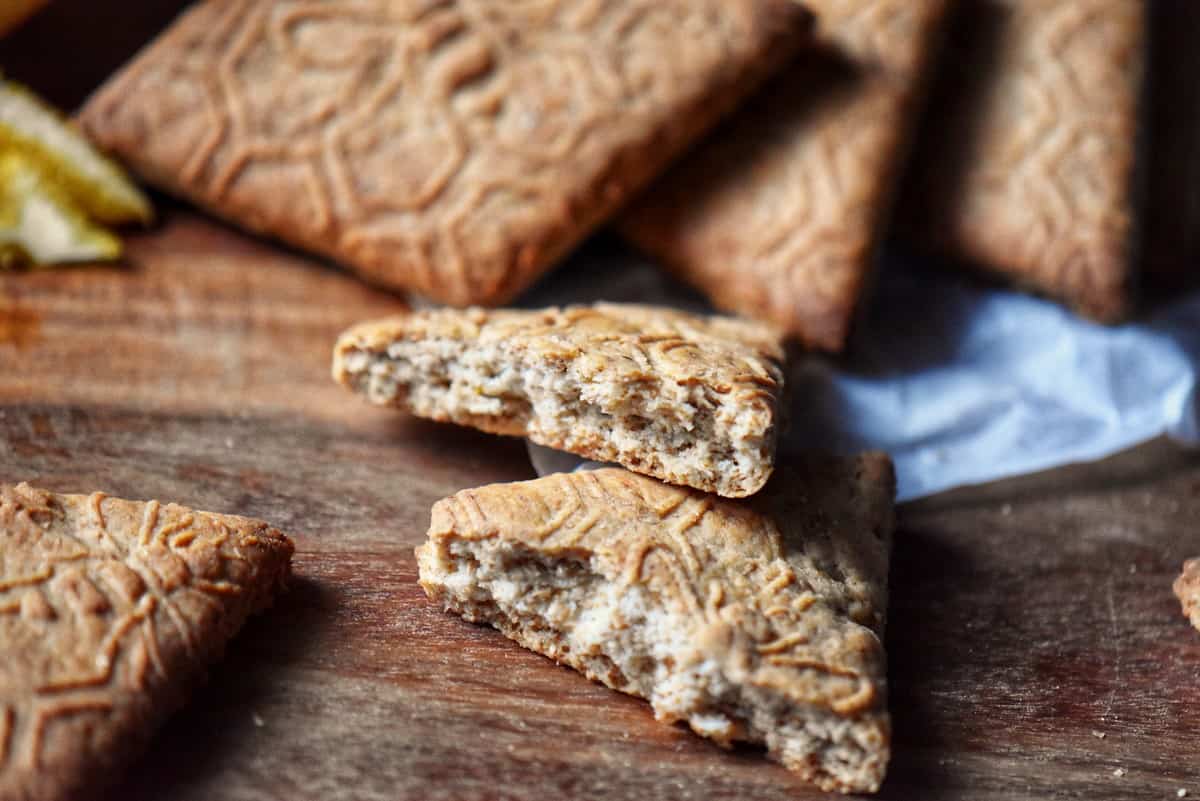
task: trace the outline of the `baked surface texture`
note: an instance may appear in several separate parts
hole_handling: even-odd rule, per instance
[[[341,336],[334,350],[333,378],[376,404],[399,406],[421,417],[470,425],[492,433],[525,437],[539,444],[626,467],[669,481],[732,497],[751,495],[765,484],[773,467],[784,380],[783,353],[776,333],[767,326],[734,318],[701,316],[655,307],[624,304],[599,304],[532,311],[467,309],[422,311],[356,326]]]
[[[1182,572],[1173,585],[1174,592],[1181,602],[1183,612],[1195,627],[1200,631],[1200,559],[1189,559],[1184,565]]]
[[[126,501],[96,493],[89,496],[55,494],[22,485],[0,485],[0,707],[0,798],[10,801],[73,799],[94,796],[144,747],[160,723],[177,708],[249,615],[267,606],[288,574],[293,545],[284,535],[256,520],[194,511],[172,504]]]
[[[916,117],[917,107],[946,16],[946,0],[816,0],[809,4],[818,15],[817,46],[804,52],[713,136],[653,185],[619,221],[623,234],[708,296],[720,308],[771,321],[808,346],[837,352],[844,346],[858,300],[865,290],[878,239],[885,225]]]
[[[468,489],[434,505],[428,541],[417,549],[421,584],[432,600],[472,621],[489,623],[516,641],[613,688],[648,699],[660,721],[684,721],[698,733],[727,746],[736,740],[765,744],[770,756],[822,789],[855,792],[878,790],[888,762],[890,734],[883,646],[894,480],[890,460],[880,453],[856,458],[810,457],[780,469],[766,491],[747,501],[730,501],[615,468],[551,475],[533,481]]]
[[[364,0],[355,4],[293,0],[224,0],[196,4],[89,100],[79,118],[90,136],[149,180],[243,226],[342,261],[376,283],[418,292],[449,305],[497,304],[512,298],[604,219],[673,157],[810,38],[811,15],[793,0],[564,0],[490,3],[479,0]]]
[[[1101,321],[1116,321],[1128,312],[1138,229],[1137,155],[1147,33],[1146,4],[1132,0],[991,0],[963,5],[945,60],[954,66],[937,88],[900,209],[905,236],[952,259],[985,269],[1064,302],[1081,313]]]

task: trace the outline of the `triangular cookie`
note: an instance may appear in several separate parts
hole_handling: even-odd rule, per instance
[[[193,511],[176,505],[121,500],[103,495],[58,495],[22,484],[0,488],[0,799],[74,799],[105,785],[145,744],[157,726],[176,708],[250,614],[266,607],[287,576],[293,546],[285,536],[257,520]]]
[[[773,322],[805,345],[831,351],[842,350],[890,211],[890,205],[917,118],[919,100],[946,15],[947,0],[811,0],[817,15],[817,46],[806,50],[731,120],[655,184],[619,219],[622,232],[721,308]]]
[[[1200,558],[1185,561],[1182,573],[1174,582],[1173,589],[1182,605],[1183,612],[1195,627],[1200,631]]]
[[[363,0],[353,3],[317,3],[304,0],[233,0],[197,3],[87,102],[80,119],[89,135],[158,186],[180,194],[241,225],[339,260],[378,283],[419,292],[452,305],[503,303],[523,290],[810,38],[811,15],[794,0],[562,0],[554,2],[470,2],[466,0]]]
[[[613,688],[649,699],[659,719],[685,721],[698,733],[725,744],[738,740],[765,744],[770,755],[824,790],[877,790],[886,769],[890,739],[882,635],[892,523],[893,473],[887,456],[871,454],[855,459],[813,458],[780,470],[765,491],[749,501],[729,501],[614,468],[553,475],[536,480],[463,491],[434,505],[428,542],[417,548],[421,584],[432,599],[472,621],[487,622],[525,646],[575,668]]]
[[[751,495],[765,484],[773,465],[783,374],[783,353],[776,335],[767,327],[730,318],[697,316],[648,306],[601,304],[534,311],[433,310],[356,326],[341,336],[334,353],[333,377],[376,403],[401,406],[420,416],[474,426],[493,433],[524,436],[537,443],[628,468],[669,481],[733,497]]]

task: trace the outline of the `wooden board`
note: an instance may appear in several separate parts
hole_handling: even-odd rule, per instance
[[[170,209],[162,229],[132,239],[130,265],[0,277],[0,480],[28,479],[53,489],[172,499],[199,507],[262,517],[294,533],[298,547],[293,590],[240,636],[195,702],[175,719],[115,798],[718,799],[808,797],[788,773],[749,748],[728,754],[678,728],[656,724],[644,703],[608,691],[483,629],[432,609],[417,586],[412,549],[423,537],[432,502],[460,488],[532,475],[521,444],[368,409],[327,379],[329,346],[341,326],[398,305],[338,272],[259,243],[185,211]],[[896,544],[888,647],[897,747],[884,798],[1010,799],[1049,796],[1163,799],[1182,786],[1200,795],[1194,719],[1200,696],[1200,637],[1183,619],[1168,587],[1183,557],[1200,550],[1200,459],[1159,443],[1113,461],[945,495],[903,508]]]
[[[171,499],[199,507],[261,517],[293,533],[298,546],[293,589],[238,637],[193,703],[173,719],[113,799],[636,799],[802,799],[816,796],[752,748],[725,752],[679,728],[656,724],[645,703],[608,691],[483,629],[432,609],[415,583],[412,549],[424,536],[430,504],[460,488],[532,475],[521,444],[366,408],[328,380],[329,348],[342,326],[401,307],[396,297],[370,290],[337,269],[250,238],[162,201],[163,225],[131,239],[128,264],[0,277],[0,480],[29,480],[52,489]],[[1181,787],[1200,797],[1200,753],[1195,724],[1200,697],[1200,636],[1183,620],[1169,586],[1184,557],[1200,553],[1200,458],[1159,442],[1114,460],[947,494],[902,508],[893,566],[888,648],[896,749],[883,799],[1174,798]],[[76,84],[46,79],[66,98]]]

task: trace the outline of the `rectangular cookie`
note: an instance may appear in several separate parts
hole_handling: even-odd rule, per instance
[[[765,326],[733,318],[700,316],[651,306],[600,304],[533,311],[467,309],[422,311],[357,326],[342,335],[334,349],[333,378],[376,404],[400,406],[421,417],[473,426],[489,432],[529,438],[533,442],[603,462],[612,462],[669,481],[732,497],[751,495],[765,484],[773,468],[783,385],[783,351],[775,332]]]
[[[1145,3],[1140,0],[984,0],[963,5],[946,54],[948,69],[934,96],[900,209],[902,234],[922,247],[999,275],[1065,303],[1081,313],[1103,322],[1121,319],[1130,305],[1138,220],[1136,170],[1146,44]]]
[[[917,118],[917,107],[946,14],[947,0],[817,0],[811,4],[818,16],[817,47],[805,51],[729,122],[651,188],[618,221],[623,234],[700,290],[719,308],[770,321],[810,347],[839,352],[844,347],[855,308],[864,289]]]
[[[890,739],[883,637],[895,483],[889,459],[880,453],[857,458],[807,457],[781,468],[765,491],[749,501],[729,501],[615,468],[552,475],[532,481],[466,490],[435,504],[427,542],[417,549],[420,581],[430,599],[472,621],[489,623],[516,641],[617,690],[649,699],[658,720],[686,722],[695,732],[728,747],[736,740],[765,744],[769,755],[823,790],[870,792],[878,790],[888,764]]]
[[[197,3],[88,101],[79,118],[87,134],[158,186],[190,199],[239,225],[332,257],[374,282],[457,305],[503,303],[519,293],[810,37],[811,15],[793,0],[640,0],[482,3],[471,0],[367,0],[355,4],[301,0],[231,0]]]
[[[97,492],[90,495],[57,494],[22,485],[0,485],[0,798],[9,801],[53,801],[91,797],[106,787],[147,744],[160,724],[181,705],[247,618],[269,605],[289,574],[293,545],[285,535],[258,520],[191,510],[177,505],[123,500]]]

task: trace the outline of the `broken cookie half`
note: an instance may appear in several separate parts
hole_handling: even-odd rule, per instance
[[[891,461],[880,453],[855,458],[813,457],[779,470],[765,491],[749,501],[733,501],[663,483],[617,468],[552,475],[532,481],[467,490],[434,505],[428,541],[417,549],[421,584],[431,599],[472,621],[489,623],[514,640],[615,689],[648,699],[660,721],[686,721],[695,732],[729,746],[734,740],[764,744],[771,756],[822,789],[850,792],[877,791],[886,770],[890,740],[883,633],[894,485]]]
[[[377,404],[400,406],[421,417],[473,426],[492,433],[526,437],[534,442],[603,462],[614,462],[641,473],[729,497],[751,496],[767,482],[773,468],[783,380],[783,351],[776,331],[764,325],[727,317],[694,315],[650,306],[599,304],[533,311],[427,310],[356,326],[341,336],[334,352],[333,378]]]
[[[128,501],[103,495],[60,495],[22,485],[0,487],[0,799],[35,801],[84,798],[106,787],[149,740],[156,728],[177,708],[249,615],[267,606],[288,575],[293,546],[287,537],[257,520],[198,512],[177,505]]]

